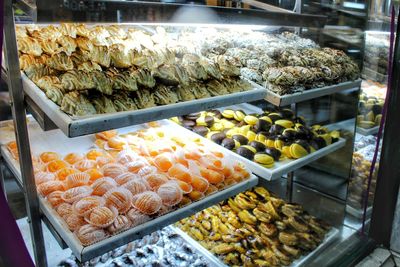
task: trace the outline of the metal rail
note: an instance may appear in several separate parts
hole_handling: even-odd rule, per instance
[[[26,114],[24,100],[24,95],[21,81],[17,46],[15,32],[14,17],[13,13],[12,0],[5,0],[4,3],[5,10],[4,25],[5,55],[8,72],[8,86],[10,93],[12,112],[15,127],[16,137],[21,165],[21,171],[24,188],[25,198],[30,227],[33,248],[36,266],[46,267],[47,263],[46,254],[43,236],[39,203],[34,179],[34,175],[31,158],[31,154],[26,119]]]

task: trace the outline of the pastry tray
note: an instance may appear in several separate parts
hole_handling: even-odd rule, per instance
[[[276,106],[286,106],[291,104],[300,102],[336,93],[346,90],[351,89],[359,89],[361,85],[361,79],[358,79],[354,81],[345,82],[334,85],[318,88],[306,90],[299,92],[291,94],[283,95],[282,96],[271,91],[267,89],[265,100],[272,104]],[[266,88],[253,82],[252,83],[255,87]]]
[[[39,196],[40,207],[43,214],[48,220],[57,233],[68,246],[80,261],[86,261],[103,254],[111,250],[166,226],[226,199],[251,188],[258,184],[258,177],[252,174],[249,179],[208,196],[203,199],[164,215],[138,226],[89,246],[83,247],[73,233],[69,231],[65,223],[45,199]],[[44,132],[35,121],[29,123],[29,132],[32,151],[36,154],[46,151],[53,151],[64,154],[71,152],[84,152],[93,147],[93,136],[89,135],[72,139],[66,137],[59,129]],[[0,140],[1,145],[1,154],[5,162],[16,177],[19,184],[23,185],[18,161],[14,160],[4,144],[5,142]],[[172,130],[183,138],[186,133],[181,131],[177,131],[177,127],[164,120],[159,122],[162,128],[166,131]],[[119,133],[126,133],[145,128],[145,125],[138,125],[119,129]],[[204,140],[205,144],[218,150],[224,152],[221,147],[208,140]],[[233,160],[241,160],[240,156],[223,153],[229,158]]]
[[[190,101],[144,109],[104,114],[99,114],[91,116],[79,117],[72,117],[60,110],[59,106],[47,98],[44,92],[39,89],[25,74],[21,72],[22,83],[25,92],[32,100],[50,119],[63,133],[69,137],[75,137],[102,131],[119,128],[172,117],[174,116],[187,114],[213,108],[247,102],[259,100],[264,98],[266,94],[265,88],[261,87],[255,87],[251,90],[247,91]]]
[[[220,146],[227,154],[234,155],[240,159],[252,172],[260,177],[269,181],[279,179],[283,175],[300,168],[337,150],[341,148],[346,144],[346,140],[341,137],[338,141],[328,146],[314,152],[302,158],[293,160],[292,159],[288,159],[281,161],[275,162],[274,167],[270,168],[266,168],[252,161],[240,156],[236,153]],[[226,108],[240,109],[247,113],[261,113],[262,110],[252,105],[248,104],[241,104]],[[181,126],[182,131],[187,131],[187,135],[200,136],[195,133]],[[170,121],[168,122],[174,125],[178,125],[174,122]]]
[[[332,228],[326,235],[322,243],[315,249],[308,254],[301,257],[292,262],[291,267],[298,266],[308,266],[311,260],[318,256],[318,255],[336,240],[340,237],[340,231],[336,228]],[[221,260],[211,252],[202,246],[195,240],[183,231],[176,226],[172,226],[175,232],[180,235],[183,239],[198,250],[204,255],[207,255],[207,259],[214,258],[211,262],[216,262],[217,266],[226,267],[230,267]]]
[[[370,135],[374,135],[378,133],[379,129],[379,126],[377,126],[367,129],[360,127],[357,126],[356,131],[358,133],[364,136]]]
[[[361,209],[355,208],[348,204],[346,206],[346,212],[356,218],[361,219],[363,218],[363,209]],[[367,218],[370,217],[370,216],[372,212],[372,206],[368,207],[367,206],[366,215]]]

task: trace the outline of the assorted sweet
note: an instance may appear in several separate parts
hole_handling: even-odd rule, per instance
[[[196,133],[203,136],[228,149],[234,151],[246,159],[251,160],[267,168],[273,167],[275,162],[285,159],[297,159],[305,156],[317,150],[327,146],[339,140],[340,134],[338,131],[330,131],[326,128],[319,125],[308,127],[305,121],[302,117],[295,117],[294,113],[289,109],[274,110],[257,113],[247,114],[242,110],[226,109],[221,111],[217,110],[211,110],[172,118],[171,120]]]
[[[216,255],[229,266],[286,266],[291,264],[294,260],[315,249],[323,240],[330,227],[326,223],[308,214],[299,204],[287,203],[283,200],[271,195],[265,188],[257,187],[252,190],[242,193],[219,204],[206,209],[177,223],[178,226],[207,249]]]
[[[367,78],[372,79],[379,82],[387,82],[387,76],[388,58],[390,47],[390,34],[383,34],[367,32],[365,36],[364,66],[363,72],[362,74]]]
[[[197,46],[197,50],[207,57],[211,59],[224,57],[238,67],[242,76],[261,85],[280,95],[289,94],[299,91],[355,80],[359,77],[359,69],[356,63],[342,51],[329,48],[320,48],[312,41],[287,32],[280,34],[267,34],[259,32],[245,31],[222,31],[198,28],[192,34],[184,33],[186,39],[190,40],[190,46]],[[198,38],[199,34],[205,38]]]
[[[86,26],[82,24],[63,24],[39,27],[31,25],[17,27],[17,40],[20,57],[20,67],[33,82],[44,91],[47,97],[60,106],[61,110],[71,115],[80,116],[148,108],[156,106],[239,92],[251,89],[250,84],[239,78],[240,70],[229,61],[223,58],[213,60],[191,52],[178,50],[179,40],[172,40],[162,27],[158,27],[155,34],[151,34],[134,27],[111,25]]]
[[[121,135],[114,131],[103,132],[95,135],[94,144],[98,147],[83,153],[71,153],[64,155],[53,152],[43,152],[33,159],[37,189],[38,193],[47,200],[65,222],[65,227],[74,232],[83,245],[86,246],[112,235],[152,220],[154,218],[170,212],[249,178],[250,174],[242,164],[227,158],[222,153],[206,146],[200,138],[192,139],[163,131],[163,127],[153,127]],[[15,149],[15,143],[10,143],[8,147],[11,152]]]
[[[383,107],[385,100],[386,89],[386,85],[385,85],[370,81],[363,81],[362,86],[362,91],[360,95],[359,104],[359,108],[357,120],[357,126],[363,128],[367,129],[372,127],[379,126],[382,116]]]
[[[109,267],[113,266],[136,267],[159,266],[164,266],[179,267],[183,266],[204,267],[211,266],[211,263],[204,257],[193,247],[177,234],[169,227],[155,232],[140,239],[106,253],[87,262],[81,263],[72,255],[68,258],[61,261],[57,266],[62,267],[76,267],[80,266],[95,267]]]

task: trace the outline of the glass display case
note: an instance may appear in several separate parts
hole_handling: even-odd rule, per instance
[[[35,4],[18,0],[15,5],[33,19],[31,23],[20,23],[14,18],[12,1],[5,1],[5,43],[2,76],[7,82],[12,102],[13,121],[0,121],[1,164],[12,173],[27,198],[29,226],[21,224],[22,229],[29,228],[33,246],[32,252],[37,266],[138,266],[323,266],[353,265],[374,248],[374,233],[368,234],[365,228],[376,229],[376,221],[369,219],[382,200],[378,189],[382,174],[370,167],[381,158],[376,153],[376,139],[380,140],[385,114],[386,82],[391,81],[390,32],[366,31],[365,25],[349,29],[352,25],[342,21],[341,27],[332,27],[330,16],[309,14],[318,3],[296,1],[295,5],[246,1],[234,3],[199,3],[193,4],[117,1],[51,1],[37,0]],[[320,3],[324,9],[330,8],[343,13],[337,5]],[[345,2],[342,7],[357,9],[358,5]],[[357,21],[367,17],[356,13]],[[388,165],[382,159],[383,172]]]

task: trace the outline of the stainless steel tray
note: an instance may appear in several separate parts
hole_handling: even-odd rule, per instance
[[[298,266],[306,266],[312,259],[316,257],[331,244],[337,239],[338,239],[340,235],[340,231],[336,228],[332,228],[326,235],[324,240],[318,247],[308,254],[303,256],[296,260],[290,265],[291,267]],[[179,227],[172,226],[175,232],[180,235],[183,239],[194,247],[198,250],[211,261],[211,258],[213,258],[212,262],[217,264],[217,266],[226,267],[230,267],[221,260],[219,258],[203,247],[195,240],[191,238],[188,234],[178,228]]]
[[[290,172],[300,168],[341,148],[346,144],[346,140],[341,137],[338,141],[330,145],[310,154],[305,157],[298,159],[294,160],[288,159],[281,161],[275,163],[274,167],[270,168],[266,168],[252,161],[240,156],[236,153],[225,148],[221,147],[226,153],[237,157],[255,174],[266,180],[275,180],[281,178],[283,174],[286,174]],[[262,112],[262,110],[252,105],[248,104],[240,104],[231,108],[241,109],[247,113],[258,112]],[[200,136],[195,133],[189,130],[182,127],[178,127],[183,131],[187,131],[187,135]],[[170,124],[177,125],[173,122],[169,121]]]
[[[365,136],[369,135],[373,135],[377,134],[379,130],[379,126],[377,126],[367,129],[359,127],[356,128],[356,132],[360,134]]]
[[[250,189],[258,184],[258,178],[252,175],[248,180],[241,182],[219,192],[217,192],[189,205],[167,214],[154,219],[148,222],[89,246],[83,247],[77,238],[68,229],[64,222],[50,205],[44,198],[39,197],[41,210],[52,226],[73,252],[76,257],[81,261],[86,261],[127,243],[173,223],[241,192]],[[29,132],[32,150],[35,154],[46,151],[53,151],[65,154],[72,151],[79,152],[86,151],[92,147],[93,141],[91,135],[71,139],[66,137],[60,130],[52,130],[47,132],[43,132],[36,122],[29,122]],[[12,158],[6,147],[2,144],[1,149],[2,155],[19,182],[23,184],[18,162]],[[159,121],[164,130],[172,130],[178,134],[185,135],[185,132],[177,131],[175,124],[171,129],[171,124],[166,121]],[[145,127],[143,124],[120,129],[120,133],[134,131]],[[208,146],[213,147],[222,151],[221,147],[208,140],[204,140]],[[227,157],[237,160],[240,156],[236,155],[232,156],[225,153]],[[0,143],[5,143],[0,140]]]
[[[354,217],[359,218],[357,219],[362,219],[363,217],[363,209],[358,209],[353,207],[348,204],[346,206],[346,212]],[[370,206],[371,207],[367,207],[366,214],[367,219],[371,214],[372,212],[372,207]]]
[[[360,88],[361,84],[361,79],[357,79],[357,80],[324,87],[320,88],[311,89],[291,94],[283,95],[282,96],[271,91],[267,89],[265,100],[272,104],[276,106],[286,106],[291,104],[300,102],[339,92],[350,89],[355,89]],[[253,83],[252,84],[260,88],[266,88],[262,86],[254,83]]]
[[[145,109],[105,114],[100,114],[87,117],[72,117],[61,111],[59,106],[47,98],[43,91],[38,88],[25,74],[21,73],[22,82],[25,92],[34,102],[58,127],[63,133],[69,137],[75,137],[111,129],[119,128],[128,126],[171,117],[178,115],[182,115],[208,109],[240,103],[253,101],[263,99],[266,94],[265,88],[257,87],[248,91],[196,100],[161,106]]]

